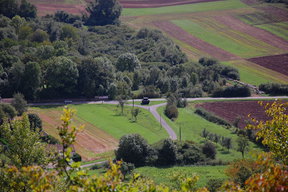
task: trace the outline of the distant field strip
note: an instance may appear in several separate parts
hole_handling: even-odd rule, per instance
[[[247,34],[234,30],[227,28],[227,26],[217,23],[217,21],[212,18],[198,18],[194,20],[173,20],[172,22],[191,34],[200,39],[208,43],[220,48],[224,50],[240,57],[247,58],[255,57],[259,56],[270,55],[272,51],[276,49],[276,48],[253,37]],[[278,52],[274,54],[280,54]]]
[[[253,62],[257,64],[270,69],[276,71],[285,75],[288,76],[288,54],[284,54],[282,55],[278,55],[262,57],[254,58],[249,59],[250,62]],[[287,80],[286,84],[288,82]]]
[[[205,2],[218,1],[223,1],[221,0],[141,0],[130,1],[124,0],[119,0],[121,4],[124,8],[149,8],[158,7],[171,6],[188,4],[201,3]]]
[[[220,60],[228,60],[239,59],[238,57],[230,53],[225,51],[222,49],[208,43],[196,37],[170,22],[166,21],[163,21],[159,22],[155,22],[153,23],[154,25],[173,37],[184,42],[197,49],[203,52],[207,53],[212,57],[216,58]]]
[[[288,81],[288,76],[286,76],[282,74],[267,68],[261,66],[251,62],[244,60],[236,60],[234,61],[225,62],[222,64],[228,65],[234,67],[238,69],[240,73],[240,77],[241,81],[254,85],[259,85],[263,83],[273,82],[278,83],[287,83]]]
[[[269,33],[273,33],[273,34],[278,36],[279,37],[280,37],[287,41],[283,41],[282,39],[282,42],[287,42],[288,40],[288,22],[278,22],[280,23],[275,23],[267,24],[257,25],[257,27],[265,30],[271,32]],[[288,50],[288,45],[287,48]]]
[[[198,12],[209,11],[224,10],[231,9],[235,9],[247,7],[247,5],[243,3],[239,0],[226,0],[224,1],[219,1],[203,3],[190,4],[184,5],[172,6],[157,8],[127,8],[123,10],[122,16],[133,16],[152,15],[166,14],[185,13]]]
[[[217,16],[216,19],[219,22],[226,25],[230,28],[234,30],[239,31],[243,33],[245,33],[266,43],[284,50],[288,50],[288,41],[286,41],[281,38],[263,30],[244,23],[241,21],[233,17],[227,15],[225,16]],[[288,40],[288,22],[284,22],[286,23],[279,23],[278,25],[270,24],[265,25],[261,25],[263,29],[271,27],[270,29],[273,31],[278,32],[278,30],[283,29],[279,33],[286,37]],[[259,26],[260,25],[256,26],[259,27]]]

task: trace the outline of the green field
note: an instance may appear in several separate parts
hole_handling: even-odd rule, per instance
[[[245,58],[257,57],[258,56],[269,55],[270,49],[273,48],[269,45],[246,34],[241,33],[233,30],[227,29],[225,30],[217,29],[217,23],[211,19],[209,19],[211,23],[214,23],[214,26],[211,26],[211,24],[206,22],[201,23],[201,21],[197,22],[190,20],[172,20],[172,22],[186,31],[198,38],[235,55]],[[260,44],[264,48],[259,49]]]
[[[227,129],[222,126],[212,123],[204,119],[198,115],[194,113],[195,109],[191,103],[190,106],[186,108],[178,108],[179,113],[179,117],[174,121],[169,120],[164,114],[164,107],[158,108],[158,112],[162,114],[162,116],[176,133],[179,139],[180,133],[180,126],[181,130],[182,140],[188,140],[196,142],[201,144],[205,142],[205,138],[201,137],[201,133],[204,128],[211,133],[217,134],[223,136],[232,138],[232,148],[229,152],[219,144],[216,144],[217,154],[216,158],[225,161],[230,161],[242,158],[240,152],[236,151],[237,145],[236,140],[238,137],[237,135],[232,133],[232,131]],[[254,143],[250,142],[250,151],[254,151],[254,150],[258,151],[259,149]],[[247,156],[252,155],[248,153]]]
[[[263,29],[272,33],[288,41],[288,22],[278,22],[280,23],[265,24],[261,25],[257,25],[257,27]]]
[[[150,112],[146,110],[142,109],[138,117],[137,123],[133,121],[130,113],[131,107],[125,106],[124,116],[120,115],[120,108],[117,108],[117,105],[108,105],[104,104],[94,105],[85,104],[83,105],[74,105],[70,106],[77,110],[77,115],[82,119],[92,124],[108,133],[110,135],[118,139],[119,139],[124,135],[133,133],[137,133],[141,135],[148,140],[149,143],[153,143],[162,139],[169,137],[165,130],[160,128],[158,123]]]
[[[247,7],[248,6],[238,0],[224,0],[226,1],[221,1],[202,3],[189,4],[185,5],[171,6],[156,8],[127,8],[123,10],[122,16],[136,16],[151,15],[168,14],[191,13],[196,12],[213,11],[220,10],[235,9]]]
[[[227,177],[224,172],[226,168],[226,166],[186,166],[182,167],[174,166],[176,167],[167,168],[145,167],[138,168],[133,171],[139,173],[142,175],[154,180],[155,183],[159,184],[163,184],[172,187],[177,187],[176,181],[173,181],[172,176],[173,178],[173,174],[181,174],[182,176],[189,177],[196,175],[199,176],[199,181],[198,179],[197,185],[198,187],[202,187],[206,186],[208,181],[211,179],[227,179]]]

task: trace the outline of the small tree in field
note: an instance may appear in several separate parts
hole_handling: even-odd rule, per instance
[[[139,108],[135,108],[131,110],[131,113],[135,120],[136,122],[137,120],[137,116],[139,115],[140,111],[140,109]]]
[[[249,141],[246,137],[242,136],[240,136],[237,140],[237,144],[238,146],[237,151],[241,152],[243,159],[244,157],[245,151],[247,151],[249,146]]]

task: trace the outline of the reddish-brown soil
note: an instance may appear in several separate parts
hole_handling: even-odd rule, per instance
[[[254,37],[255,38],[267,43],[273,46],[277,47],[281,49],[288,50],[288,41],[285,40],[264,30],[254,27],[243,22],[242,21],[231,16],[225,15],[227,16],[217,16],[214,18],[218,21],[234,30],[242,32]]]
[[[95,159],[96,154],[97,154],[114,150],[118,146],[118,141],[110,135],[103,131],[99,129],[90,123],[85,121],[85,126],[84,130],[77,135],[76,143],[74,145],[76,152],[80,154],[84,160],[91,160]],[[58,132],[56,128],[61,124],[59,117],[61,115],[61,111],[57,110],[36,110],[30,109],[30,112],[37,113],[42,120],[44,131],[49,134],[59,139]],[[73,120],[77,127],[81,126],[84,122],[76,116]]]
[[[210,56],[220,60],[223,61],[231,60],[240,59],[239,57],[232,54],[222,49],[208,43],[202,40],[195,37],[191,34],[189,33],[177,26],[168,21],[161,21],[157,22],[153,22],[153,25],[159,28],[169,35],[199,50],[208,53]]]
[[[272,15],[277,17],[279,19],[277,20],[286,21],[288,20],[288,11],[285,9],[283,9],[271,6],[266,6],[268,7],[259,7],[256,9],[262,10],[264,13]]]
[[[267,68],[278,72],[288,76],[288,54],[284,54],[280,55],[269,56],[254,58],[248,59],[248,61],[253,62],[257,64]]]
[[[261,3],[257,0],[241,0],[242,2],[248,5],[253,5]]]
[[[201,3],[215,1],[222,1],[220,0],[138,0],[140,1],[119,0],[121,4],[124,8],[150,8],[168,6],[182,5],[186,4]],[[59,10],[62,10],[72,14],[80,14],[84,12],[85,12],[85,4],[61,4],[61,0],[60,0],[56,2],[55,1],[50,3],[46,0],[40,1],[42,0],[33,1],[31,0],[36,6],[38,10],[38,15],[41,16],[48,14],[52,14]],[[92,1],[90,0],[86,0],[86,2]]]
[[[241,119],[238,125],[240,128],[244,128],[246,125],[248,120],[250,120],[248,116],[251,113],[251,117],[255,118],[258,120],[268,120],[268,118],[265,113],[263,107],[259,105],[257,101],[232,101],[226,102],[210,102],[198,104],[195,106],[203,108],[208,111],[213,113],[219,117],[220,117],[233,124],[237,118],[241,118]],[[267,104],[267,101],[263,102]]]

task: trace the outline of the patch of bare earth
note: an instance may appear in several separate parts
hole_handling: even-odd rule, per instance
[[[280,73],[288,76],[288,54],[281,54],[283,55],[278,55],[270,56],[260,57],[248,59],[248,61],[255,63],[259,65],[267,68],[278,72]]]
[[[93,160],[96,153],[97,154],[107,152],[116,149],[119,141],[105,132],[99,129],[90,123],[88,122],[84,122],[85,127],[83,131],[77,134],[76,142],[74,145],[76,152],[80,154],[84,160]],[[61,114],[61,111],[50,111],[39,110],[32,111],[30,112],[37,113],[43,122],[43,129],[49,134],[53,135],[59,139],[57,132],[58,132],[56,128],[62,123],[59,118]],[[84,123],[77,116],[73,119],[75,125],[78,127]]]
[[[159,28],[169,35],[199,50],[207,53],[212,57],[213,57],[222,61],[233,60],[240,59],[239,57],[228,52],[222,49],[208,43],[198,38],[187,32],[181,28],[168,21],[160,21],[156,22],[153,22],[153,25]]]
[[[215,19],[225,25],[226,25],[232,29],[238,31],[245,33],[249,35],[266,43],[284,50],[288,50],[288,41],[285,40],[264,30],[254,27],[243,22],[242,21],[231,16],[226,16],[216,16]]]
[[[227,101],[223,102],[210,102],[198,104],[197,103],[196,107],[200,107],[220,117],[233,124],[239,117],[240,119],[238,126],[243,129],[247,124],[250,119],[249,119],[248,115],[251,114],[251,117],[255,118],[258,120],[268,120],[268,118],[265,113],[265,111],[262,106],[259,105],[257,101]],[[266,101],[265,100],[264,104],[268,102]],[[270,104],[273,101],[269,101]]]

